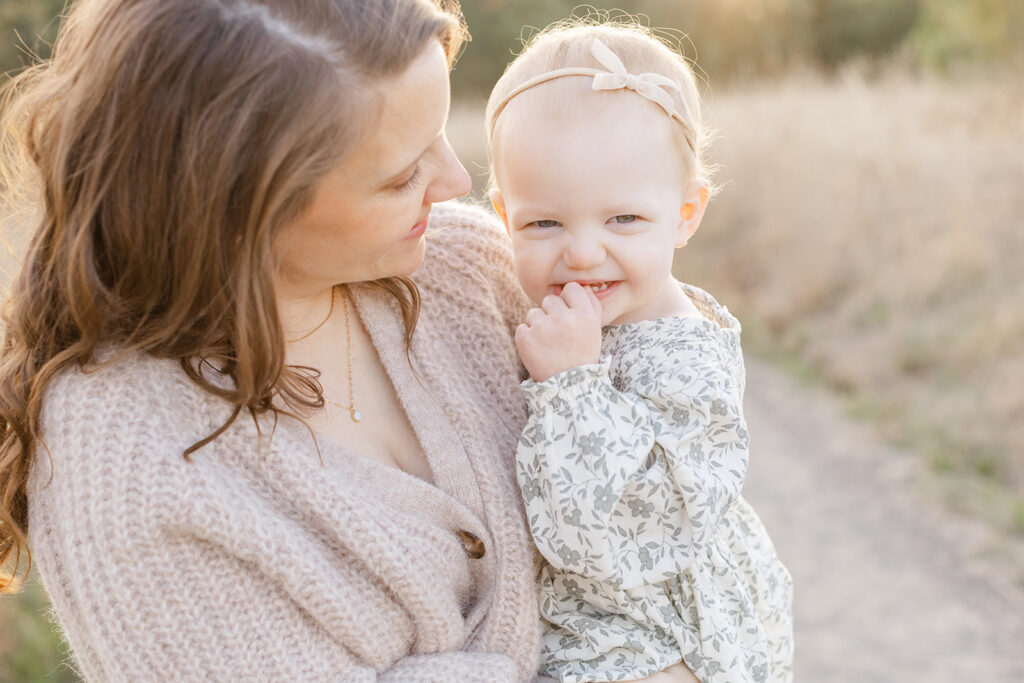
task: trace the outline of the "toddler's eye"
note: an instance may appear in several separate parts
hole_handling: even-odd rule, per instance
[[[537,227],[544,228],[557,227],[561,224],[554,220],[538,220],[532,222],[527,225],[527,227]]]
[[[627,224],[635,222],[639,220],[639,216],[630,214],[623,215],[619,215],[612,218],[610,222],[621,224]]]

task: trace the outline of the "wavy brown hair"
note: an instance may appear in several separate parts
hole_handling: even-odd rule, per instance
[[[285,366],[283,334],[273,292],[271,243],[278,228],[307,208],[320,181],[366,133],[388,79],[399,76],[432,39],[440,40],[452,63],[466,35],[455,0],[82,0],[65,17],[51,60],[25,70],[4,88],[0,161],[8,207],[36,207],[33,236],[3,312],[4,338],[0,353],[0,569],[0,592],[14,590],[23,553],[29,566],[27,479],[40,438],[41,407],[47,386],[61,369],[93,363],[98,346],[177,360],[194,383],[234,405],[231,419],[184,454],[214,439],[245,409],[253,415],[277,410],[271,399],[279,395],[288,407],[323,405],[315,370]],[[419,311],[419,296],[411,280],[395,278],[369,284],[394,294],[401,306],[409,341]],[[232,376],[230,389],[211,383],[199,369],[207,363]]]

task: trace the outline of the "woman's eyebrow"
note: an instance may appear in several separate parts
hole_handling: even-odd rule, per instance
[[[420,162],[434,144],[436,138],[428,144],[414,160],[400,171],[391,176],[386,179],[381,181],[381,186],[387,186],[398,183],[402,178],[411,172],[413,168]]]
[[[414,167],[418,164],[426,152],[425,149],[414,161],[397,173],[380,182],[381,186],[388,186],[396,184],[411,172]]]

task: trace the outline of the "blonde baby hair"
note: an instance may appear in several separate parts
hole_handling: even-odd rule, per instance
[[[603,72],[608,69],[594,54],[594,42],[604,45],[620,60],[629,74],[671,80],[671,87],[660,88],[672,99],[673,111],[666,110],[664,115],[678,122],[673,127],[673,135],[686,170],[686,180],[691,183],[698,178],[708,179],[712,170],[706,163],[706,149],[710,136],[703,121],[699,91],[693,69],[678,49],[630,14],[611,17],[606,13],[592,12],[586,16],[567,19],[550,25],[527,40],[522,51],[509,65],[492,90],[485,112],[486,129],[491,159],[491,183],[495,183],[494,171],[500,152],[503,131],[513,129],[527,107],[545,107],[553,110],[568,109],[587,91],[591,90],[595,72]]]

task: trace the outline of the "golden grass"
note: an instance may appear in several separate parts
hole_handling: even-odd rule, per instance
[[[863,400],[888,407],[889,428],[955,465],[966,465],[1019,488],[1024,482],[1024,237],[1024,94],[1008,82],[959,84],[891,78],[870,85],[852,75],[835,84],[798,80],[718,96],[710,105],[723,132],[717,150],[727,183],[709,214],[696,248],[679,259],[680,275],[703,280],[742,313],[769,348],[798,354],[837,388]]]
[[[891,437],[919,449],[937,469],[959,474],[951,490],[960,502],[1024,528],[1024,266],[1024,92],[1009,80],[955,83],[891,76],[869,83],[852,72],[830,82],[808,76],[738,88],[709,97],[708,108],[720,133],[714,149],[722,191],[713,201],[700,232],[677,259],[677,275],[711,291],[744,321],[747,347],[797,363],[850,398],[851,410],[875,420]],[[485,164],[478,106],[456,107],[449,132],[470,168]]]

